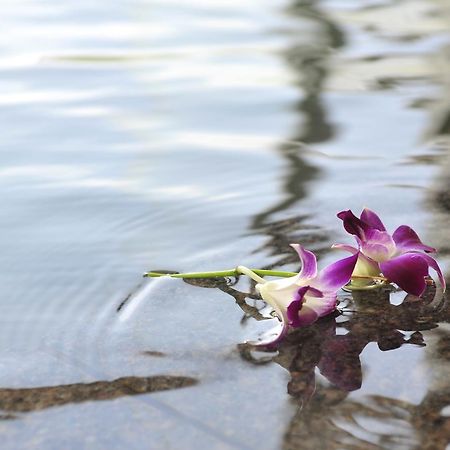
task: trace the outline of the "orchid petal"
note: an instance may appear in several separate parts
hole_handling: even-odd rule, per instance
[[[296,297],[299,287],[296,283],[296,277],[289,277],[291,278],[270,281],[263,284],[259,282],[255,287],[265,302],[272,306],[276,311],[278,315],[277,309],[284,312],[288,306]],[[290,285],[285,283],[290,279]]]
[[[358,258],[357,262],[353,271],[352,276],[361,277],[375,277],[380,276],[380,269],[378,263],[366,256],[360,252]],[[333,244],[331,248],[335,248],[347,251],[353,254],[358,253],[358,249],[352,246],[344,244]],[[360,281],[355,282],[353,279],[354,284],[361,283]]]
[[[309,286],[305,286],[298,289],[294,299],[287,308],[287,317],[289,324],[294,327],[304,326],[313,322],[318,318],[328,314],[334,310],[336,305],[336,297],[335,293],[324,296],[324,293],[317,289]],[[308,310],[313,310],[316,316]]]
[[[328,266],[321,271],[312,285],[322,291],[335,291],[343,287],[350,281],[352,273],[354,269],[358,259],[359,252],[351,256],[338,261]]]
[[[287,308],[287,317],[290,325],[294,327],[300,327],[299,313],[302,308],[305,294],[310,286],[304,286],[298,290],[294,300],[291,302]]]
[[[270,282],[263,284],[256,284],[256,290],[259,291],[265,302],[271,306],[274,310],[277,316],[281,322],[281,330],[279,334],[274,339],[269,342],[264,341],[258,345],[272,345],[278,342],[287,334],[289,326],[288,320],[287,313],[286,309],[282,307],[272,295],[269,288],[267,289],[268,285],[276,282]]]
[[[370,229],[366,234],[366,239],[364,240],[357,239],[360,245],[361,251],[364,255],[378,262],[385,261],[389,259],[394,256],[396,251],[396,247],[395,243],[390,235],[386,232],[381,231],[374,229]]]
[[[422,250],[431,253],[435,253],[436,249],[432,247],[426,245],[422,243],[419,237],[415,231],[411,227],[404,225],[400,225],[394,232],[392,237],[397,247],[401,249],[402,253],[409,251],[418,251]]]
[[[331,247],[331,248],[336,249],[338,249],[350,252],[350,253],[355,254],[359,252],[358,248],[345,244],[333,244]]]
[[[309,286],[308,285],[307,296],[309,297],[313,297],[320,298],[324,297],[324,293],[320,290],[316,288]]]
[[[337,217],[343,221],[343,225],[346,231],[351,234],[356,236],[364,240],[365,238],[365,232],[371,229],[371,227],[360,219],[355,216],[351,210],[342,211],[337,214]]]
[[[317,273],[317,263],[315,255],[311,252],[305,249],[299,244],[291,244],[291,247],[295,249],[299,256],[302,264],[300,273],[298,274],[298,278],[306,280],[316,277]]]
[[[314,310],[318,317],[322,317],[327,315],[331,313],[335,310],[337,301],[337,296],[335,292],[325,294],[322,298],[317,298],[309,297],[307,292],[304,298],[303,306],[308,308]],[[302,315],[302,311],[300,311],[300,319]]]
[[[361,253],[359,253],[359,257],[352,275],[356,276],[365,277],[375,277],[380,276],[380,268],[378,263],[367,257]]]
[[[259,284],[256,286],[265,286],[274,292],[278,292],[288,290],[292,290],[292,294],[299,288],[299,284],[297,284],[300,280],[299,276],[298,274],[291,277],[284,278],[275,280],[269,281],[264,284]]]
[[[383,245],[391,251],[395,250],[396,245],[391,235],[385,231],[380,231],[376,229],[370,229],[366,234],[366,241],[378,244]]]
[[[298,326],[306,326],[310,325],[316,321],[319,317],[319,315],[311,308],[310,308],[304,304],[301,310],[301,314],[299,316],[298,322]]]
[[[412,253],[407,253],[384,262],[380,263],[380,267],[383,274],[391,281],[395,283],[406,292],[418,296],[422,295],[426,287],[426,283],[424,277],[428,275],[428,262],[424,259],[422,254]]]
[[[388,249],[384,245],[380,244],[371,244],[361,243],[361,252],[366,256],[370,258],[375,261],[380,262],[390,259],[390,253]]]
[[[419,253],[420,256],[427,262],[428,266],[432,268],[436,271],[438,275],[439,281],[444,292],[445,292],[446,288],[446,282],[442,272],[436,260],[427,254]]]
[[[362,221],[369,225],[371,228],[376,229],[380,231],[386,231],[386,229],[383,223],[379,217],[376,213],[367,208],[364,208],[362,212],[360,217]]]

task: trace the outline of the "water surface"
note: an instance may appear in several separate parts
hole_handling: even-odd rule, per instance
[[[322,265],[338,256],[328,249],[331,243],[347,239],[334,215],[338,210],[368,206],[380,213],[390,230],[403,223],[411,224],[426,241],[440,250],[439,263],[448,268],[449,183],[447,159],[449,124],[448,44],[449,11],[445,1],[218,1],[189,1],[59,2],[17,1],[1,5],[0,23],[5,37],[0,44],[0,185],[2,193],[1,248],[0,396],[2,448],[252,449],[329,448],[445,448],[448,441],[448,307],[430,294],[421,304],[391,292],[341,297],[349,312],[291,335],[275,355],[254,355],[239,345],[267,328],[267,322],[257,320],[262,303],[251,297],[251,286],[243,280],[236,286],[201,287],[175,280],[141,281],[146,269],[211,270],[237,266],[297,268],[289,243],[298,242],[319,253]]]

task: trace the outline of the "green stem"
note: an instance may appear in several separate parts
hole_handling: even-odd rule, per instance
[[[246,275],[255,281],[263,284],[267,282],[267,280],[266,280],[261,277],[251,269],[248,268],[244,266],[239,266],[235,269],[238,273]]]
[[[249,269],[243,266],[238,266],[237,268],[228,270],[218,271],[199,272],[183,273],[178,273],[170,274],[154,272],[148,272],[144,273],[143,277],[159,277],[168,276],[172,278],[182,278],[186,279],[205,278],[217,278],[231,276],[236,276],[242,273],[244,273],[259,282],[264,282],[266,281],[259,277],[265,276],[284,277],[290,277],[299,274],[295,272],[277,271],[273,270]],[[251,276],[250,272],[258,276],[258,280]],[[243,271],[243,270],[249,271],[247,273]]]

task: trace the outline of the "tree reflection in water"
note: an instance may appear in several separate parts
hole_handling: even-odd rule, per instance
[[[295,84],[303,95],[294,107],[300,116],[300,122],[296,133],[278,147],[277,151],[286,163],[286,171],[281,178],[283,195],[282,200],[254,217],[251,226],[252,232],[261,233],[270,237],[270,241],[264,245],[263,250],[272,250],[272,254],[281,255],[286,252],[287,244],[294,242],[300,242],[296,235],[302,229],[306,231],[302,237],[301,242],[317,252],[326,248],[319,245],[328,239],[320,230],[305,225],[308,216],[291,216],[287,219],[275,217],[280,213],[287,211],[308,195],[308,184],[319,177],[319,169],[305,160],[304,154],[308,144],[324,142],[332,138],[335,133],[335,126],[330,119],[322,98],[324,87],[329,71],[329,60],[333,52],[344,45],[345,37],[342,31],[319,7],[318,2],[314,1],[296,0],[285,11],[291,17],[300,18],[302,26],[308,22],[312,23],[318,34],[312,39],[303,33],[296,33],[298,37],[282,55],[295,76]],[[274,265],[292,262],[288,259],[277,261]]]
[[[109,381],[100,381],[89,383],[79,383],[64,385],[27,388],[0,388],[0,409],[3,413],[0,418],[4,420],[15,419],[14,413],[21,413],[41,410],[53,407],[82,402],[112,400],[118,398],[187,387],[197,384],[197,380],[191,377],[162,375],[163,376],[140,377],[128,376]]]

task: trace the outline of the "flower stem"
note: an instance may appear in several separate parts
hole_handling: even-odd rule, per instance
[[[169,274],[171,273],[148,272],[144,273],[143,277],[159,277],[168,276],[174,278],[194,279],[197,278],[217,278],[231,276],[236,276],[240,274],[244,274],[259,282],[266,282],[261,276],[290,277],[298,274],[295,272],[291,272],[271,270],[253,269],[249,269],[243,266],[238,266],[237,268],[233,269],[218,271],[199,272],[181,273],[177,273]],[[251,272],[254,275],[250,275]]]
[[[143,277],[162,277],[167,276],[173,278],[195,279],[196,278],[217,278],[229,276],[233,276],[237,274],[234,268],[230,270],[216,271],[201,272],[179,273],[168,273],[148,272],[144,273]]]
[[[234,269],[231,269],[219,271],[195,272],[185,273],[170,273],[148,272],[144,273],[143,277],[160,277],[167,276],[174,278],[194,279],[199,278],[218,278],[230,276],[236,276],[240,274],[244,274],[258,282],[263,282],[267,281],[260,277],[266,276],[281,277],[291,277],[297,275],[297,272],[292,272],[275,270],[251,269],[244,266],[239,266]],[[390,281],[386,278],[381,276],[355,276],[351,279],[365,279],[385,281]]]
[[[263,284],[267,282],[268,281],[261,277],[254,271],[244,266],[239,266],[236,268],[236,272],[246,275],[255,281]]]

